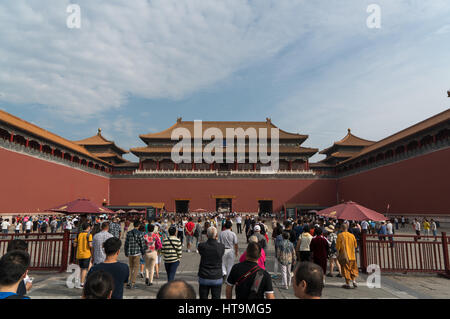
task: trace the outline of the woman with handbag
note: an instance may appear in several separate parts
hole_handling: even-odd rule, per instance
[[[177,230],[174,226],[169,228],[169,236],[163,241],[162,246],[161,252],[164,257],[164,262],[165,268],[167,273],[168,281],[173,281],[175,278],[176,271],[180,263],[182,255],[182,244],[179,238],[175,237]]]

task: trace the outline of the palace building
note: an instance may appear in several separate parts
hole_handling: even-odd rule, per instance
[[[349,199],[387,215],[424,216],[450,218],[450,198],[448,194],[450,183],[450,109],[378,141],[370,141],[355,135],[349,130],[346,136],[320,152],[326,158],[311,164],[309,159],[320,150],[302,146],[309,135],[287,132],[279,129],[278,143],[273,144],[270,131],[277,128],[269,118],[259,122],[202,122],[198,133],[197,121],[183,121],[180,117],[174,125],[163,131],[138,136],[147,145],[128,150],[139,159],[134,163],[121,157],[128,152],[102,136],[101,130],[95,135],[79,141],[70,141],[10,114],[0,110],[0,158],[2,183],[0,183],[0,215],[42,212],[61,203],[80,198],[87,198],[112,208],[153,207],[169,211],[184,212],[198,209],[257,213],[284,211],[290,216],[331,206]],[[189,136],[185,147],[191,154],[188,160],[178,162],[173,160],[172,151],[177,144],[180,132]],[[260,151],[265,148],[269,154],[278,149],[278,170],[270,174],[265,174],[263,168],[269,164],[261,159]],[[224,158],[217,157],[212,161],[195,155],[211,150],[212,131],[224,138],[222,144],[216,144],[211,154],[217,155],[223,152]],[[227,142],[227,129],[246,134],[244,146],[234,136]],[[249,143],[251,133],[255,133],[258,140],[258,155],[255,160]],[[236,158],[231,162],[225,160],[226,149],[230,151]],[[237,160],[239,153],[244,160]]]

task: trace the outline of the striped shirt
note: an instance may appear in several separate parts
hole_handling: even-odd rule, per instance
[[[161,252],[164,257],[164,262],[167,263],[172,263],[176,262],[180,260],[182,256],[182,246],[181,242],[178,238],[174,236],[170,236],[170,237],[164,240],[162,244],[162,247]]]

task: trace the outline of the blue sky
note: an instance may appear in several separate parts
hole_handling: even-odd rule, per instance
[[[358,136],[372,140],[378,140],[449,108],[450,100],[445,96],[450,84],[450,2],[446,0],[406,0],[384,1],[344,0],[340,1],[318,0],[228,0],[169,0],[53,1],[49,0],[29,1],[15,0],[0,3],[0,108],[71,140],[78,140],[95,134],[100,126],[104,135],[125,149],[144,145],[137,135],[163,130],[172,125],[180,115],[186,120],[209,120],[264,121],[267,116],[282,129],[310,135],[304,146],[323,149],[344,136],[349,128]],[[71,3],[78,3],[81,9],[81,29],[70,29],[66,27],[67,7]],[[368,4],[377,3],[381,9],[381,29],[369,29],[366,24]],[[323,155],[315,155],[313,161],[322,159]],[[133,155],[127,155],[129,160],[137,160]]]

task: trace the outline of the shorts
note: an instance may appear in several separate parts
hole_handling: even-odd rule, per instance
[[[140,256],[140,265],[145,265],[145,261],[144,257]]]
[[[78,259],[78,263],[81,269],[89,269],[90,262],[90,258],[85,258],[87,259]]]
[[[188,244],[192,244],[193,242],[193,236],[187,235],[186,236],[186,241]]]

